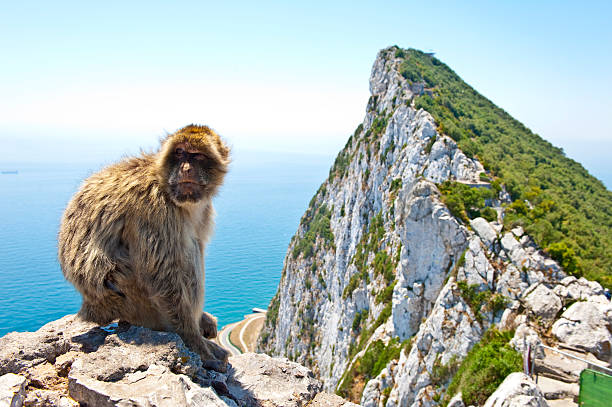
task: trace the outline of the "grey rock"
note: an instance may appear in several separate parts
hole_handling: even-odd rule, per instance
[[[462,393],[460,392],[456,394],[456,395],[452,397],[447,406],[448,407],[465,407],[465,405],[462,399]]]
[[[153,365],[164,367],[175,373],[181,373],[193,377],[202,369],[202,363],[199,356],[189,350],[184,344],[181,338],[176,333],[154,331],[141,327],[132,326],[125,331],[107,336],[103,344],[94,352],[82,354],[72,366],[71,375],[90,374],[95,372],[94,378],[99,381],[115,382],[132,373],[146,370]]]
[[[28,392],[24,405],[31,407],[79,407],[79,403],[73,399],[64,395],[61,391],[38,389],[34,389]]]
[[[554,287],[554,292],[560,297],[575,300],[586,300],[596,296],[604,296],[604,291],[600,284],[594,281],[589,281],[582,277],[579,279],[573,276],[568,276],[560,281],[560,283]]]
[[[25,387],[27,383],[27,379],[23,376],[11,373],[7,373],[0,377],[0,407],[21,407],[25,399]]]
[[[528,287],[527,279],[525,273],[521,271],[513,264],[508,264],[501,274],[497,282],[497,290],[499,292],[507,297],[516,299],[520,298],[522,294]]]
[[[316,395],[314,399],[307,405],[310,407],[354,407],[359,406],[336,395],[322,392]]]
[[[497,238],[497,233],[493,227],[483,218],[478,217],[470,221],[470,224],[474,230],[480,237],[483,242],[487,247],[491,247]]]
[[[518,238],[519,238],[523,236],[524,232],[523,228],[520,226],[518,226],[514,228],[510,231]]]
[[[188,349],[177,334],[123,324],[101,327],[86,323],[73,316],[68,316],[45,326],[36,332],[10,334],[0,339],[3,346],[0,350],[0,366],[7,370],[14,370],[20,374],[7,373],[0,377],[0,397],[5,406],[18,405],[76,407],[80,403],[91,407],[104,406],[268,406],[301,406],[314,399],[323,387],[309,369],[287,360],[256,354],[244,354],[230,359],[230,368],[226,374],[204,369],[199,356]],[[344,405],[333,397],[320,396],[322,401],[337,402],[333,405]],[[31,386],[26,387],[26,376]]]
[[[520,243],[516,239],[512,233],[508,232],[502,237],[501,242],[502,247],[508,255],[510,259],[519,269],[528,268],[531,266],[528,255]]]
[[[581,349],[591,353],[601,360],[612,363],[612,303],[605,304],[597,302],[587,301],[574,303],[562,314],[560,319],[553,324],[552,329],[552,333],[559,341],[571,346]]]
[[[311,371],[305,367],[283,358],[273,359],[269,356],[261,354],[249,353],[229,358],[233,371],[227,383],[228,389],[239,401],[243,401],[248,405],[252,399],[264,405],[277,406],[302,406],[315,397],[321,390],[322,386],[321,382],[315,379]]]
[[[95,371],[87,374],[81,370],[77,373],[69,375],[69,391],[72,398],[90,406],[114,406],[119,405],[160,407],[165,406],[213,406],[224,407],[225,404],[210,387],[203,388],[192,382],[189,377],[172,373],[165,367],[152,364],[144,371],[139,371],[127,374],[119,380],[107,381],[94,379]],[[81,362],[77,360],[73,365],[77,365]]]
[[[530,309],[534,314],[542,318],[544,322],[549,322],[553,320],[562,307],[562,303],[558,296],[549,288],[542,284],[538,284],[535,288],[529,290],[524,300],[526,307]]]
[[[493,394],[485,402],[484,407],[521,407],[525,406],[534,407],[548,407],[543,395],[531,378],[521,372],[510,373]]]
[[[577,399],[579,395],[579,383],[575,382],[571,383],[567,383],[562,381],[553,379],[545,376],[539,376],[537,384],[547,400],[554,400],[570,398],[571,399]]]
[[[525,355],[525,352],[529,346],[535,353],[536,357],[540,358],[544,357],[544,353],[543,349],[539,346],[542,342],[537,333],[533,328],[529,327],[526,323],[522,323],[516,328],[514,336],[510,342],[510,345],[516,350]]]
[[[20,333],[16,332],[9,333],[0,339],[0,374],[19,372],[45,362],[53,363],[58,356],[71,350],[87,350],[96,348],[104,340],[106,333],[94,324],[79,320],[73,315],[69,315],[58,320],[48,323],[37,331]]]

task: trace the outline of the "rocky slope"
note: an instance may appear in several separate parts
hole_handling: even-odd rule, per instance
[[[308,369],[286,359],[251,353],[230,358],[231,367],[226,374],[205,370],[199,357],[188,349],[177,334],[153,331],[145,328],[121,324],[102,327],[81,321],[71,315],[46,325],[36,332],[10,333],[0,339],[0,406],[90,406],[173,406],[288,406],[349,407],[353,404],[337,396],[321,392],[321,384]]]
[[[257,349],[273,355],[282,355],[312,368],[328,389],[367,406],[402,406],[435,405],[454,394],[444,394],[457,367],[490,326],[517,331],[512,345],[521,352],[527,343],[562,343],[597,357],[603,363],[610,363],[612,308],[600,284],[567,276],[558,264],[546,255],[520,227],[506,231],[502,223],[510,197],[501,187],[485,203],[495,211],[488,221],[479,216],[466,222],[454,216],[444,203],[440,185],[447,180],[489,190],[488,175],[479,161],[464,154],[453,139],[443,134],[428,111],[414,108],[414,97],[434,92],[422,83],[411,83],[400,74],[401,57],[394,47],[380,51],[374,64],[370,81],[371,95],[366,116],[338,156],[328,178],[314,196],[289,247],[279,288],[270,306]]]

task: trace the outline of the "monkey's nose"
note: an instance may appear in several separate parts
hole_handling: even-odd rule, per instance
[[[191,175],[192,171],[192,166],[187,162],[186,162],[181,165],[181,172],[186,175]]]

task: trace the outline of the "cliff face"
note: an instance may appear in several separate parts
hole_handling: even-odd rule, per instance
[[[380,51],[373,67],[366,116],[335,161],[328,178],[314,196],[289,247],[278,291],[271,304],[257,348],[273,355],[283,355],[308,366],[323,380],[324,388],[369,406],[436,405],[449,383],[455,368],[494,323],[533,339],[555,321],[562,307],[583,290],[583,296],[610,308],[599,284],[567,277],[558,264],[543,253],[522,229],[503,230],[504,207],[512,201],[504,189],[493,189],[481,162],[464,154],[453,139],[443,134],[428,111],[415,108],[415,97],[432,92],[425,83],[409,81],[399,72],[403,59],[395,47]],[[494,209],[493,216],[458,219],[449,210],[440,191],[446,180],[495,191],[486,200],[487,206]],[[604,341],[612,341],[612,334],[607,329]],[[442,376],[440,367],[448,369]]]

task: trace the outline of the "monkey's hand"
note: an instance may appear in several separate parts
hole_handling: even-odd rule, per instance
[[[203,312],[200,319],[199,324],[200,330],[202,334],[205,338],[209,338],[211,339],[217,337],[217,319],[207,312]]]
[[[200,338],[200,340],[193,343],[187,344],[191,349],[200,355],[203,367],[223,373],[227,372],[227,363],[229,355],[229,352],[224,349],[220,346],[213,342],[204,338]]]

